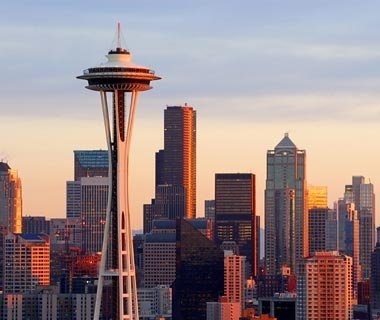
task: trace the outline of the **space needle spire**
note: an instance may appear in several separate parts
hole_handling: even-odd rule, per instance
[[[137,297],[136,275],[130,218],[128,178],[129,178],[129,156],[132,130],[137,102],[138,92],[151,89],[150,81],[162,79],[155,75],[154,71],[146,67],[134,64],[130,52],[121,46],[121,36],[120,23],[118,23],[116,48],[109,51],[107,57],[108,61],[98,66],[87,69],[78,78],[88,81],[87,89],[99,91],[101,100],[107,144],[109,155],[109,178],[110,176],[108,203],[101,258],[94,316],[94,320],[98,320],[100,316],[100,310],[102,298],[103,286],[106,279],[111,280],[112,286],[111,299],[106,303],[112,303],[112,319],[123,320],[139,320]],[[109,101],[111,106],[109,111]]]

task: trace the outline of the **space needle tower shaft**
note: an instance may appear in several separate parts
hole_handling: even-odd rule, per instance
[[[78,78],[88,81],[87,89],[99,91],[101,100],[107,144],[109,155],[109,178],[108,203],[101,258],[94,316],[94,320],[98,320],[100,315],[102,296],[105,280],[111,280],[111,299],[107,301],[112,310],[112,319],[125,320],[139,320],[137,298],[136,275],[131,227],[130,223],[129,190],[128,182],[129,174],[129,157],[132,131],[139,92],[151,89],[150,82],[161,78],[148,68],[132,63],[130,52],[121,47],[121,40],[120,26],[118,23],[118,29],[116,49],[109,51],[107,56],[108,61],[100,66],[87,69]]]

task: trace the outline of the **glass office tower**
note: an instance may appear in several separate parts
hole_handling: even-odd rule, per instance
[[[284,138],[278,143],[274,150],[267,151],[267,174],[265,196],[265,250],[266,270],[267,274],[278,274],[283,266],[291,267],[292,274],[297,272],[303,258],[308,255],[308,222],[306,192],[306,154],[305,150],[299,150],[286,133]]]

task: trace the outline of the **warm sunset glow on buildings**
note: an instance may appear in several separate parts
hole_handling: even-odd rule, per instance
[[[308,195],[307,199],[308,205],[308,209],[315,208],[326,208],[328,207],[327,188],[326,186],[322,186],[308,185],[307,188]]]
[[[380,132],[380,1],[248,1],[90,1],[20,1],[2,1],[0,18],[0,320],[51,319],[112,320],[232,320],[273,319],[282,320],[373,319],[380,315],[380,231],[376,242],[375,231],[380,224],[380,196],[380,151],[378,139]],[[223,280],[223,251],[234,252],[228,256]],[[119,27],[113,32],[116,20],[125,22],[124,36]]]
[[[94,319],[99,319],[102,302],[103,285],[107,277],[112,280],[112,293],[110,299],[113,306],[113,318],[121,320],[139,320],[134,254],[132,237],[131,214],[129,204],[129,160],[132,131],[139,93],[151,89],[150,81],[162,79],[149,68],[135,64],[132,60],[131,52],[121,46],[122,36],[119,22],[117,28],[117,40],[114,48],[110,50],[106,56],[107,62],[87,69],[77,78],[88,81],[86,88],[100,93],[103,116],[108,152],[109,165],[108,194],[103,241],[96,301],[94,313]]]
[[[282,139],[273,150],[267,150],[267,174],[265,196],[265,246],[266,266],[268,274],[276,274],[285,266],[290,267],[293,274],[297,274],[298,269],[304,257],[308,255],[308,222],[306,192],[306,151],[298,149],[286,133]]]
[[[22,193],[21,180],[18,176],[17,170],[11,169],[7,163],[0,162],[0,186],[1,184],[0,193],[0,226],[4,227],[10,232],[21,233],[22,229]]]
[[[306,313],[306,319],[311,320],[326,320],[330,319],[339,320],[344,320],[351,319],[352,307],[352,258],[348,256],[342,255],[335,251],[328,252],[316,252],[314,256],[306,259],[305,274],[306,272],[306,283],[305,287],[306,297],[306,303],[305,307]]]
[[[196,111],[191,107],[186,104],[183,106],[168,106],[164,112],[164,153],[163,184],[175,186],[180,186],[184,188],[185,196],[185,211],[183,217],[191,219],[196,217]]]
[[[26,234],[17,234],[9,233],[5,238],[4,250],[5,262],[5,267],[4,271],[6,275],[4,279],[4,292],[13,294],[18,293],[30,292],[37,288],[37,286],[46,286],[50,285],[50,241],[48,235]]]

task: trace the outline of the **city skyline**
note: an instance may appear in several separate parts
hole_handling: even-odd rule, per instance
[[[148,203],[154,193],[154,155],[161,145],[165,105],[191,105],[197,112],[197,216],[203,216],[204,200],[214,198],[214,173],[250,172],[256,175],[257,214],[263,217],[265,178],[265,156],[287,132],[298,147],[306,150],[308,157],[306,179],[309,184],[328,186],[328,205],[344,195],[344,188],[355,174],[371,179],[377,194],[380,186],[379,155],[375,141],[380,115],[379,76],[378,13],[380,4],[370,1],[363,4],[352,0],[342,4],[325,1],[312,4],[294,0],[283,3],[242,1],[238,4],[214,2],[178,3],[171,1],[164,4],[124,4],[115,2],[115,7],[95,1],[89,7],[84,3],[51,4],[40,1],[31,4],[22,1],[15,3],[6,3],[0,19],[0,49],[2,74],[0,78],[1,113],[0,133],[3,138],[0,147],[0,160],[6,160],[11,168],[17,170],[22,181],[24,215],[65,216],[65,182],[71,179],[73,150],[107,149],[97,96],[85,91],[75,78],[79,70],[103,61],[102,55],[108,50],[103,44],[111,44],[117,20],[123,24],[125,44],[133,53],[137,63],[143,62],[153,67],[165,79],[154,85],[155,89],[140,98],[132,145],[131,173],[132,225],[134,229],[142,228],[143,203]]]

